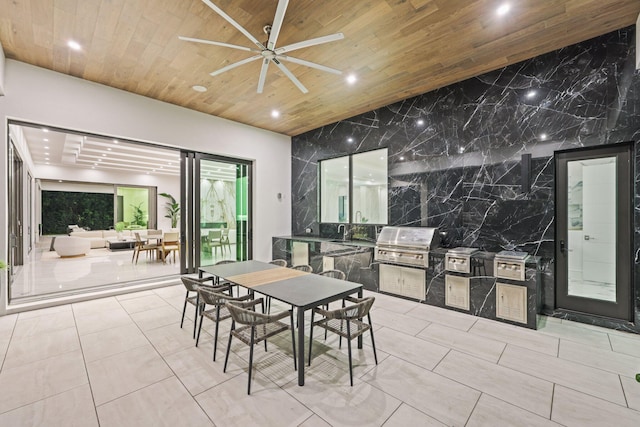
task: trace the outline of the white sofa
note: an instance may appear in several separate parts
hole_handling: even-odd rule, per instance
[[[81,230],[77,230],[72,232],[70,236],[86,239],[90,242],[90,248],[93,249],[107,247],[107,238],[113,238],[118,237],[118,233],[114,230],[93,230],[89,231]],[[121,233],[123,237],[134,237],[134,232],[137,232],[141,234],[146,234],[148,229],[141,229],[139,230],[125,230]]]
[[[60,257],[66,257],[85,256],[91,249],[91,242],[87,239],[77,237],[65,236],[60,236],[55,238],[54,249]]]

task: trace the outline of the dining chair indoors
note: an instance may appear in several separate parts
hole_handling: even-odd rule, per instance
[[[353,378],[352,359],[351,340],[360,336],[367,331],[370,332],[375,362],[378,363],[373,331],[370,314],[370,310],[375,300],[375,297],[359,298],[347,297],[342,301],[348,301],[354,303],[338,309],[332,310],[327,310],[320,308],[313,308],[311,316],[311,326],[309,340],[309,347],[308,366],[310,366],[312,353],[313,333],[314,326],[321,327],[335,333],[340,336],[339,345],[341,347],[342,338],[347,338],[348,348],[350,383],[353,387]],[[314,322],[314,316],[316,313],[322,315],[322,319]],[[361,321],[365,316],[367,319],[368,323]]]
[[[211,251],[212,257],[214,256],[214,250],[215,252],[215,257],[219,253],[217,252],[219,247],[221,251],[221,256],[223,253],[223,249],[221,240],[222,236],[222,232],[219,228],[215,230],[209,230],[208,235],[208,244]]]
[[[225,247],[227,247],[229,251],[230,254],[231,252],[231,248],[229,236],[229,228],[222,228],[221,231],[221,236],[220,241],[223,253],[225,252]]]
[[[134,234],[136,240],[135,242],[134,251],[132,257],[132,263],[135,259],[135,264],[137,264],[140,252],[147,252],[148,255],[152,255],[156,253],[159,248],[157,244],[151,244],[144,242],[137,231]]]
[[[232,324],[226,351],[225,361],[223,372],[226,372],[230,349],[233,337],[237,338],[241,341],[250,346],[247,394],[250,394],[253,362],[253,351],[254,345],[262,341],[265,343],[265,352],[267,349],[267,339],[284,331],[291,330],[292,345],[292,351],[294,362],[294,370],[297,370],[296,358],[295,335],[293,325],[293,310],[287,310],[273,315],[255,312],[255,307],[260,303],[264,311],[264,302],[262,298],[244,302],[229,301],[225,304],[230,313],[232,318]],[[287,317],[291,318],[289,324],[280,321]]]
[[[176,251],[179,257],[180,250],[179,233],[177,232],[168,232],[164,234],[159,249],[163,263],[166,263],[167,256],[173,254],[173,262],[175,265],[176,259]]]

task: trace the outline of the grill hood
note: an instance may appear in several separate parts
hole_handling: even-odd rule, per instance
[[[377,240],[377,246],[391,248],[415,250],[427,251],[439,247],[439,233],[437,228],[423,227],[407,227],[387,226],[382,228]]]

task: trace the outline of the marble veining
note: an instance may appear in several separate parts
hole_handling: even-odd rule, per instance
[[[554,309],[554,151],[640,139],[640,72],[635,70],[634,28],[630,27],[491,72],[293,137],[292,152],[292,234],[303,234],[307,227],[319,233],[317,165],[319,160],[379,148],[389,148],[389,225],[438,227],[447,232],[447,244],[451,246],[474,246],[488,251],[519,250],[541,257],[542,301],[546,313]],[[635,192],[635,251],[640,250],[640,193]],[[531,154],[530,176],[522,177],[522,154]],[[640,287],[635,287],[635,320],[640,319]],[[633,325],[601,322],[609,327],[640,330]],[[428,282],[428,298],[440,299]],[[523,190],[523,179],[529,178],[530,190]],[[640,277],[640,267],[636,260],[635,277]],[[640,157],[636,154],[636,171],[640,171]],[[636,183],[640,183],[640,174],[636,173]]]

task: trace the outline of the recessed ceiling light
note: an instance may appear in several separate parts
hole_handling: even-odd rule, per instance
[[[60,183],[64,182],[62,180],[58,180],[59,184]]]
[[[280,115],[279,111],[275,110],[272,110],[271,115],[274,118],[278,118]]]
[[[107,148],[108,151],[112,151],[112,149],[111,148]]]
[[[50,131],[46,128],[42,128],[42,131],[46,133],[47,132],[48,132]]]
[[[351,137],[349,137],[348,139],[347,137],[347,142],[351,143],[355,140]]]
[[[507,14],[510,10],[511,9],[511,5],[508,3],[503,3],[502,5],[497,8],[496,12],[498,16],[503,16]]]
[[[405,159],[402,155],[399,159],[399,160],[404,161]]]
[[[49,149],[49,146],[46,146],[43,148],[48,149]]]
[[[68,47],[72,49],[77,51],[81,50],[81,45],[77,42],[73,40],[69,40],[67,44]]]
[[[99,164],[95,163],[94,162],[94,166],[97,166]]]
[[[114,144],[118,144],[119,141],[117,139],[113,139]]]
[[[108,155],[103,153],[102,156],[105,157]]]
[[[424,125],[424,121],[423,119],[419,119],[417,122],[417,125],[421,126]]]
[[[346,78],[347,83],[352,84],[354,84],[357,80],[357,78],[355,74],[349,74]]]
[[[50,140],[46,138],[43,139],[44,142],[48,142]]]
[[[101,162],[102,162],[102,159],[99,159],[96,161]]]
[[[547,135],[546,133],[542,133],[541,135],[540,133],[539,139],[544,141],[545,140],[547,139]]]
[[[47,161],[49,161],[51,159],[47,157],[47,158],[44,159]]]
[[[192,89],[197,92],[206,92],[207,90],[208,89],[204,86],[199,85],[195,85],[191,87],[193,88]]]
[[[535,97],[537,93],[535,90],[531,90],[526,94],[526,98],[530,99]]]

